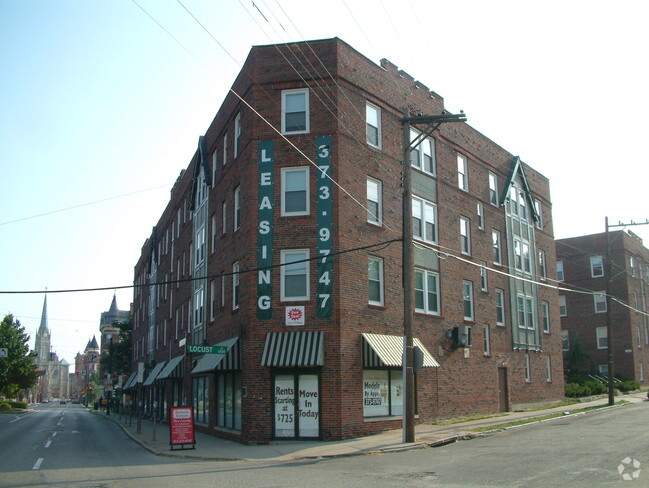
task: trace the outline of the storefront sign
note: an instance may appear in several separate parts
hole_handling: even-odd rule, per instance
[[[316,207],[317,217],[317,248],[318,256],[322,258],[317,260],[317,302],[316,317],[321,318],[331,318],[332,304],[332,290],[333,268],[332,259],[330,255],[333,251],[333,229],[332,174],[332,164],[330,146],[330,136],[318,136],[316,140],[317,149],[316,158],[319,170],[317,174],[317,203]]]
[[[181,445],[182,446],[190,444],[195,445],[194,422],[193,407],[172,407],[169,414],[170,424],[170,440],[171,450],[175,446]]]
[[[259,148],[258,220],[258,267],[257,300],[257,319],[272,319],[272,275],[271,270],[273,255],[274,189],[274,141],[259,141]]]
[[[286,307],[285,312],[285,326],[301,326],[305,325],[305,306],[292,306],[290,307]]]
[[[228,346],[216,346],[194,345],[187,345],[187,353],[206,354],[227,354],[228,350]]]

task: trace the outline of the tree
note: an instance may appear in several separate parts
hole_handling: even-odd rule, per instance
[[[103,354],[100,360],[100,369],[103,375],[110,374],[114,378],[123,375],[129,375],[131,371],[131,336],[132,324],[130,318],[128,321],[120,322],[115,322],[113,325],[118,328],[118,338],[117,342],[113,342],[109,345],[109,349],[106,354]]]
[[[29,351],[28,341],[30,337],[18,321],[14,321],[14,316],[10,314],[5,316],[0,325],[0,348],[7,348],[7,358],[0,358],[0,396],[13,398],[21,391],[33,387],[37,382],[39,374],[36,368],[36,351]]]

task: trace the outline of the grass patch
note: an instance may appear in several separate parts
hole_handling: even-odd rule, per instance
[[[544,421],[566,416],[566,413],[562,412],[558,412],[556,413],[520,419],[500,424],[495,424],[488,426],[471,429],[470,432],[481,433],[496,430],[501,430],[522,425]],[[600,405],[596,406],[588,407],[585,408],[567,411],[570,414],[583,413],[609,407],[609,405]],[[615,404],[619,405],[629,402],[628,401],[623,400]]]
[[[497,413],[499,414],[483,415],[478,415],[462,417],[453,418],[445,419],[440,419],[433,422],[429,425],[439,425],[441,426],[450,425],[472,421],[494,418],[507,416],[509,413]]]

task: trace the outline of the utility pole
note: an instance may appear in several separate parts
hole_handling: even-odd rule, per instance
[[[412,207],[412,174],[410,157],[411,151],[417,147],[443,123],[450,122],[466,122],[466,116],[462,113],[456,115],[448,114],[425,116],[410,116],[408,109],[404,109],[402,118],[403,140],[403,220],[402,267],[404,298],[404,326],[403,380],[404,396],[403,429],[403,443],[410,443],[415,442],[415,431],[414,427],[415,407],[414,375],[413,332],[414,294],[414,261]],[[410,137],[410,129],[412,125],[416,126],[420,132],[413,141]]]
[[[640,225],[649,225],[649,218],[643,223],[636,223],[632,221],[629,223],[621,223],[614,225],[609,225],[608,217],[605,218],[606,254],[606,279],[605,283],[606,303],[607,350],[608,370],[608,405],[611,406],[615,404],[614,393],[614,343],[611,310],[612,303],[611,296],[613,275],[612,277],[613,265],[611,255],[611,246],[609,233],[609,229],[613,228]]]

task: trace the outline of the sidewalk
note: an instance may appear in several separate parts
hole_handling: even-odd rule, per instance
[[[208,460],[289,460],[322,458],[399,451],[437,446],[477,436],[472,429],[494,426],[497,431],[498,425],[523,419],[531,419],[555,413],[574,412],[590,407],[607,405],[607,397],[573,405],[533,411],[511,412],[490,418],[456,423],[449,425],[416,425],[415,443],[402,443],[402,429],[389,431],[371,436],[339,441],[274,441],[267,445],[246,445],[197,432],[195,449],[187,449],[181,450],[177,445],[172,452],[169,443],[169,424],[154,422],[142,419],[141,432],[137,434],[137,417],[131,420],[127,417],[112,414],[108,418],[119,424],[122,429],[134,440],[154,454]],[[616,398],[616,402],[623,400],[630,403],[636,403],[647,401],[647,392],[638,392]],[[95,414],[106,416],[105,412],[95,412]]]

